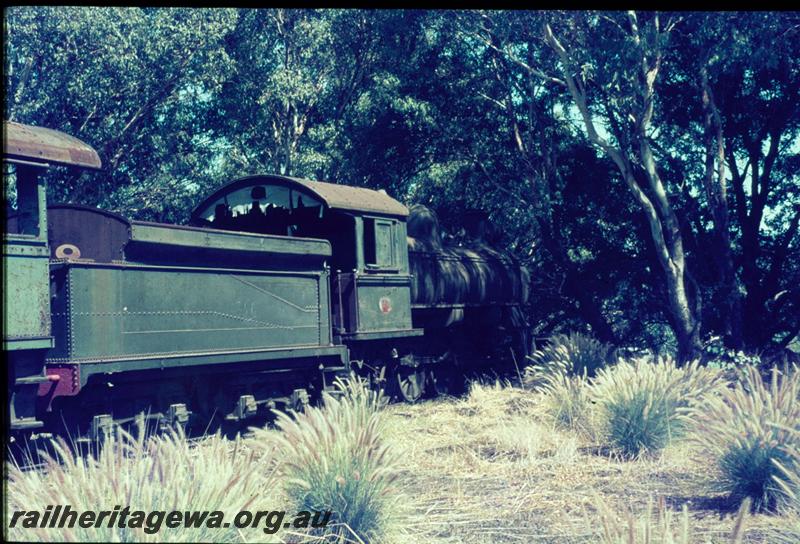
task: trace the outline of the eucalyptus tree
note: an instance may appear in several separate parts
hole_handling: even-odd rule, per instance
[[[221,42],[233,27],[237,14],[230,10],[161,9],[78,7],[9,7],[4,13],[6,92],[5,114],[7,119],[59,129],[83,139],[99,149],[107,173],[93,178],[68,176],[68,182],[52,185],[54,199],[66,199],[89,204],[118,205],[145,216],[162,215],[163,198],[175,192],[161,192],[159,197],[143,202],[139,198],[153,196],[149,191],[134,190],[132,200],[118,193],[120,189],[146,185],[146,181],[177,165],[176,158],[205,152],[198,142],[204,130],[201,118],[209,95],[214,93],[225,77],[229,61]]]
[[[797,253],[797,65],[797,17],[790,14],[683,14],[582,12],[565,14],[526,14],[530,23],[513,26],[493,24],[501,14],[483,14],[485,44],[533,79],[564,90],[570,100],[564,120],[577,116],[585,139],[613,162],[649,229],[649,243],[660,269],[671,324],[683,360],[699,354],[701,333],[722,333],[731,347],[755,347],[774,340],[783,345],[797,333],[797,291],[780,278],[797,276],[791,255]],[[771,265],[764,267],[759,244],[770,246]],[[542,46],[542,38],[553,53],[549,60]],[[733,221],[727,209],[736,209]],[[761,222],[768,215],[772,225]]]
[[[726,336],[731,347],[760,348],[772,342],[785,347],[800,331],[800,292],[797,287],[800,256],[800,91],[800,18],[795,13],[747,13],[685,14],[674,40],[674,54],[669,57],[671,76],[663,83],[665,134],[673,143],[673,149],[684,157],[681,175],[697,188],[695,197],[686,191],[686,216],[699,251],[713,256],[697,267],[699,281],[708,285],[710,304],[706,304],[705,326]]]

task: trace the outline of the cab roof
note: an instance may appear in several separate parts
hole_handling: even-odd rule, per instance
[[[91,146],[78,139],[56,130],[8,121],[4,121],[3,148],[3,158],[11,162],[19,162],[32,163],[46,167],[52,165],[64,165],[95,169],[100,169],[102,165],[99,155]]]
[[[278,175],[253,175],[234,180],[216,191],[212,195],[196,206],[192,214],[193,218],[229,193],[236,191],[248,186],[263,185],[278,185],[309,194],[322,201],[326,207],[331,209],[370,213],[399,217],[407,217],[408,209],[402,204],[385,193],[370,189],[304,179]]]

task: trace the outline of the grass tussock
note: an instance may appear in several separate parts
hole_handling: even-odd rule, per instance
[[[557,428],[574,431],[584,436],[593,437],[596,427],[594,406],[591,401],[589,380],[584,376],[553,375],[541,386],[543,410],[552,420]]]
[[[718,469],[714,483],[720,491],[727,493],[732,501],[737,503],[749,497],[757,510],[774,510],[783,496],[779,482],[784,474],[796,474],[798,460],[793,454],[800,446],[800,373],[796,368],[783,374],[773,368],[770,384],[766,384],[756,367],[745,370],[745,379],[717,397],[710,397],[693,409],[688,417],[694,426],[693,440],[699,447],[700,454],[715,464]]]
[[[258,447],[274,452],[278,461],[278,473],[291,509],[298,510],[331,511],[328,527],[313,529],[301,535],[292,535],[307,541],[338,542],[382,542],[391,525],[392,508],[397,495],[395,461],[394,454],[381,437],[383,426],[381,408],[385,403],[383,396],[371,390],[355,376],[348,380],[337,380],[336,385],[341,393],[339,397],[325,394],[324,406],[307,408],[303,413],[277,413],[277,431],[256,430],[254,440]]]
[[[779,512],[781,516],[778,520],[771,536],[773,541],[777,544],[792,544],[800,542],[800,446],[793,444],[784,447],[784,451],[791,463],[785,464],[777,460],[772,460],[778,470],[778,474],[774,478],[783,495],[783,499],[779,507]],[[796,438],[800,438],[798,431],[791,431]]]
[[[655,513],[652,498],[648,502],[647,508],[638,518],[628,511],[621,516],[614,513],[600,500],[596,500],[596,505],[599,512],[602,529],[601,544],[689,544],[703,541],[692,537],[688,507],[684,504],[678,520],[675,520],[674,512],[668,508],[663,499],[659,501]],[[731,528],[730,536],[723,541],[732,544],[740,544],[744,535],[744,525],[745,517],[749,504],[743,504],[736,516]]]
[[[386,437],[401,453],[399,461],[404,484],[413,491],[414,501],[404,519],[410,536],[402,542],[509,544],[514,542],[571,543],[601,543],[603,528],[597,517],[596,497],[613,512],[632,511],[637,520],[647,507],[649,497],[664,497],[677,536],[682,506],[687,504],[692,543],[729,544],[734,522],[730,517],[720,517],[720,496],[707,488],[702,477],[708,464],[691,456],[690,443],[678,440],[666,447],[661,455],[624,459],[608,453],[589,437],[555,426],[545,407],[545,393],[496,383],[471,383],[469,395],[413,405],[393,404],[386,409],[387,424]],[[751,544],[771,542],[764,535],[775,522],[774,516],[760,515],[747,517],[745,541]],[[625,518],[614,521],[627,529]],[[658,520],[653,518],[651,527],[655,532]]]
[[[599,411],[599,434],[604,443],[624,457],[631,458],[646,453],[657,453],[685,430],[680,416],[683,411],[707,397],[714,397],[723,387],[724,383],[719,372],[699,366],[696,362],[679,368],[672,358],[641,358],[631,361],[623,361],[612,367],[600,369],[591,387],[592,400]]]
[[[553,336],[545,347],[537,351],[529,357],[530,364],[526,367],[523,381],[528,387],[535,388],[545,385],[555,377],[560,375],[594,377],[599,369],[612,364],[616,361],[617,355],[614,347],[599,341],[590,336],[579,333],[573,332],[567,335],[561,334]]]
[[[8,467],[6,515],[16,510],[44,510],[49,505],[69,505],[75,512],[111,510],[118,505],[150,514],[154,511],[220,510],[229,521],[239,511],[271,503],[268,494],[276,484],[272,471],[266,470],[253,452],[243,446],[240,440],[228,441],[217,435],[210,437],[191,448],[180,430],[159,436],[145,437],[143,432],[136,437],[118,428],[96,455],[77,457],[63,441],[54,443],[55,454],[46,458],[46,466],[41,470],[24,471],[15,466]],[[144,519],[142,527],[108,528],[105,522],[102,527],[49,529],[16,527],[8,529],[7,538],[13,541],[129,542],[204,542],[241,541],[243,537],[239,529],[219,527],[169,528],[162,522],[159,530],[155,530],[157,518]]]

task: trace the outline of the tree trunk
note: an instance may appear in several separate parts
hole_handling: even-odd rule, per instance
[[[742,317],[742,298],[738,288],[733,260],[729,230],[729,215],[725,171],[725,150],[722,123],[708,79],[707,67],[704,67],[701,74],[703,107],[705,111],[706,151],[706,172],[703,181],[706,194],[714,222],[714,253],[721,276],[721,288],[724,294],[723,319],[725,327],[725,346],[738,350],[742,348],[743,342]]]
[[[702,348],[700,340],[699,305],[699,293],[695,292],[694,308],[690,301],[685,282],[687,274],[681,234],[678,219],[669,202],[664,185],[657,169],[649,141],[648,130],[653,115],[654,83],[660,66],[661,56],[656,46],[653,61],[645,52],[644,46],[640,41],[635,15],[630,11],[632,33],[641,55],[641,94],[643,98],[639,111],[625,112],[635,120],[635,127],[630,134],[616,134],[618,142],[637,142],[630,149],[614,146],[603,136],[599,134],[588,106],[586,88],[573,77],[573,69],[570,56],[553,33],[549,25],[545,25],[546,40],[559,56],[566,85],[580,113],[590,141],[614,161],[637,203],[647,218],[654,247],[660,264],[665,275],[671,322],[678,344],[678,362],[683,363],[698,357]],[[639,167],[634,167],[634,161],[639,158],[641,172],[649,188],[649,196],[637,178]],[[611,125],[616,131],[620,125],[611,118]]]

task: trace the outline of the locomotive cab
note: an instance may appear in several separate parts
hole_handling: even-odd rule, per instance
[[[345,342],[371,341],[420,335],[422,331],[412,327],[411,304],[411,283],[406,242],[406,226],[407,208],[384,193],[367,189],[281,176],[267,175],[245,177],[227,184],[196,207],[190,222],[194,226],[219,229],[325,239],[331,244],[331,285],[333,329],[334,336]]]
[[[51,329],[48,224],[45,182],[42,175],[51,166],[67,166],[90,169],[100,169],[101,162],[96,152],[84,142],[57,131],[5,121],[4,126],[3,159],[4,167],[4,186],[8,216],[3,237],[3,314],[3,350],[8,353],[7,378],[9,401],[8,425],[12,431],[40,428],[44,424],[35,417],[35,403],[39,386],[49,380],[43,373],[45,352],[55,345]]]

